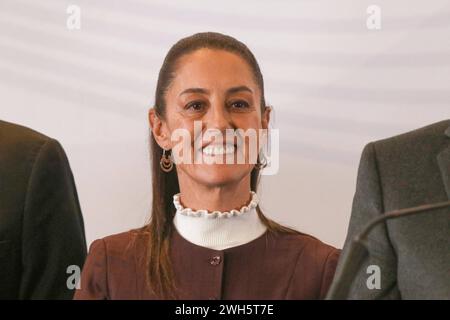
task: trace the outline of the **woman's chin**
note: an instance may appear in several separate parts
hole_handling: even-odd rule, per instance
[[[195,172],[194,174],[199,181],[203,181],[205,184],[216,185],[221,185],[239,182],[240,181],[250,174],[252,167],[248,165],[240,164],[202,164],[200,165],[196,165]]]

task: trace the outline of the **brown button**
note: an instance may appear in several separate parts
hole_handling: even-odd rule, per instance
[[[221,257],[219,256],[215,256],[210,259],[210,264],[215,266],[216,265],[220,264],[221,260]]]

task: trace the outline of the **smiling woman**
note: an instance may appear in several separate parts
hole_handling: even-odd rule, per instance
[[[82,273],[81,286],[74,297],[78,299],[319,299],[325,296],[335,271],[339,250],[325,244],[313,237],[279,224],[266,217],[260,209],[257,190],[263,159],[257,157],[257,163],[250,161],[252,142],[248,139],[238,142],[234,137],[223,142],[214,138],[203,140],[203,136],[211,131],[220,134],[229,131],[255,131],[268,129],[271,109],[265,103],[263,77],[255,57],[245,45],[234,38],[217,33],[207,32],[193,35],[177,42],[168,52],[159,74],[154,107],[150,109],[153,202],[150,223],[144,227],[94,241]],[[199,153],[207,157],[222,158],[231,154],[236,158],[243,153],[245,162],[173,162],[174,134],[181,130],[186,132],[189,140],[183,156],[194,156]],[[261,143],[257,138],[256,144],[259,151]],[[294,202],[291,210],[299,210]],[[194,130],[200,124],[201,130]]]

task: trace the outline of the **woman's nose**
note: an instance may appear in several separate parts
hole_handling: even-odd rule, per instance
[[[226,129],[233,128],[232,120],[230,115],[227,109],[222,105],[216,105],[209,109],[208,113],[207,114],[205,118],[204,116],[204,121],[206,121],[206,127],[212,129],[224,130]]]

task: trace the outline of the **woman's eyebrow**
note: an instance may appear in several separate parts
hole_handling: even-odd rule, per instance
[[[244,85],[240,86],[232,87],[227,90],[227,94],[230,94],[235,93],[241,91],[246,91],[252,93],[254,92],[248,87]]]
[[[207,89],[201,88],[188,88],[181,92],[179,95],[180,96],[184,94],[191,93],[196,93],[209,94],[209,92]],[[241,86],[232,87],[227,90],[227,94],[232,94],[241,91],[246,91],[252,93],[254,92],[248,87],[244,85],[243,85]]]
[[[186,89],[179,94],[179,96],[184,95],[182,94],[192,93],[196,93],[209,94],[209,91],[203,88],[189,88],[187,89]]]

